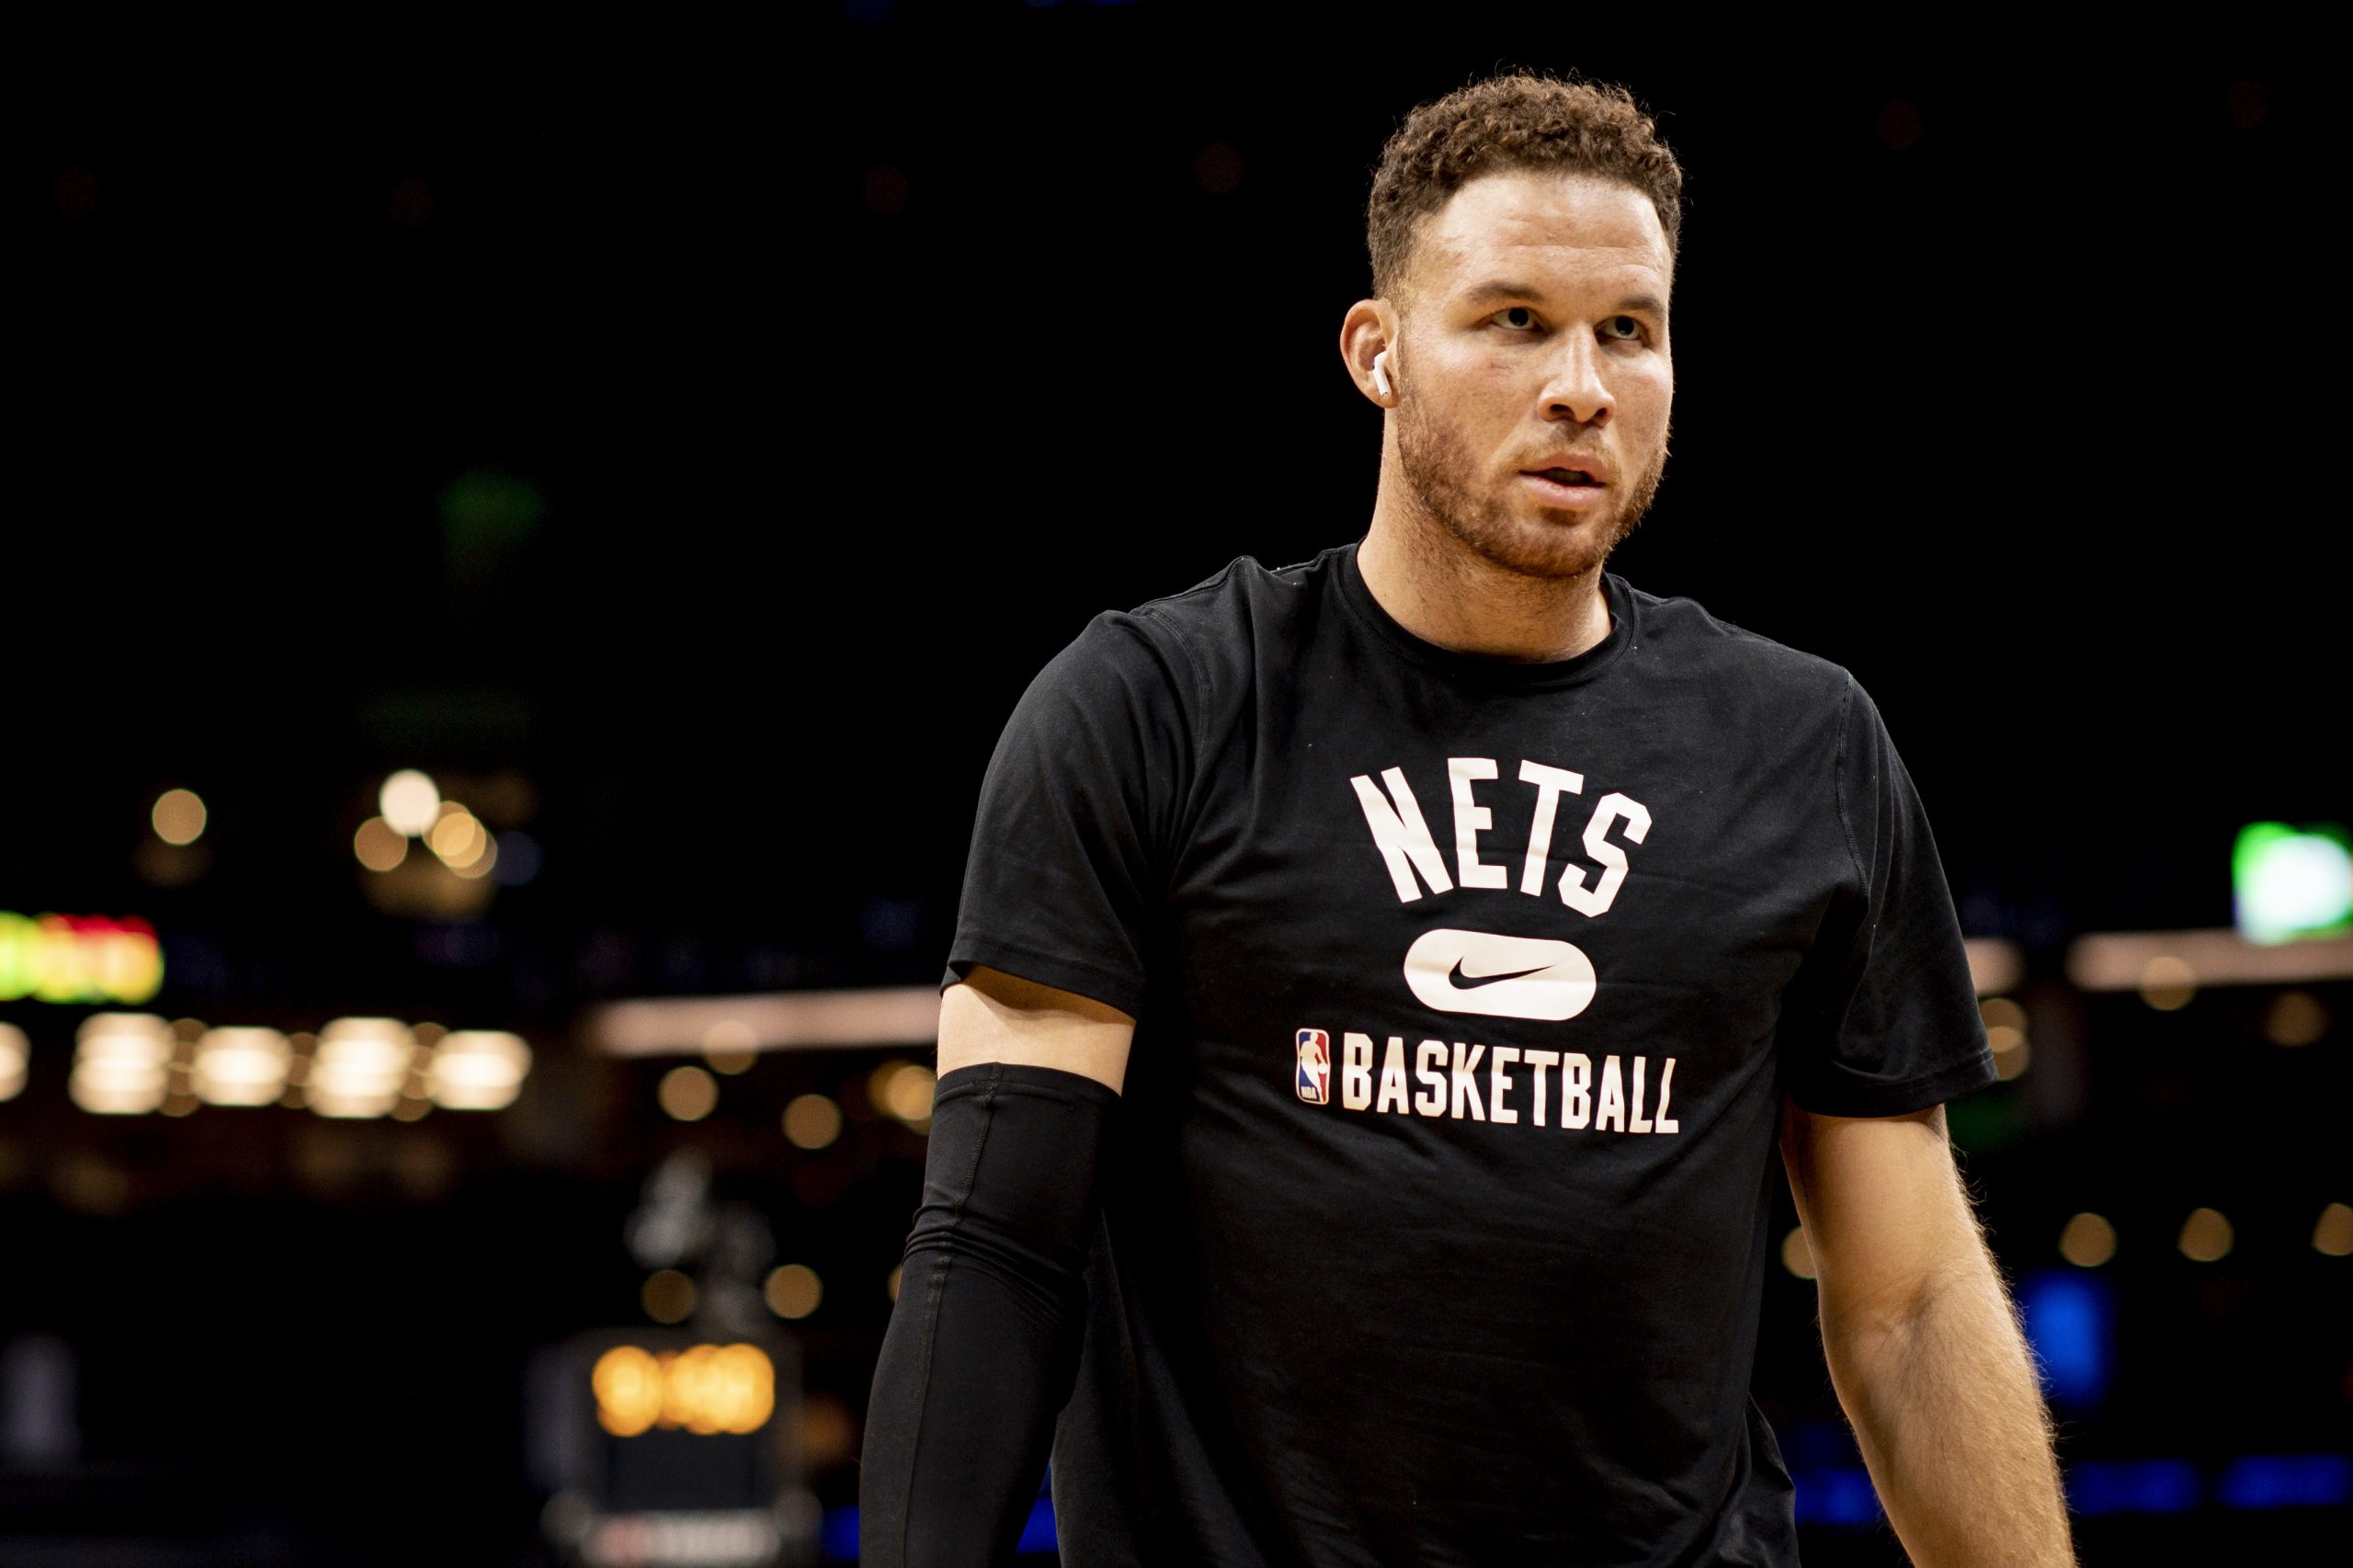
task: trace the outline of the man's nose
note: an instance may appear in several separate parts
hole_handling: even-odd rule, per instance
[[[1541,394],[1543,415],[1549,419],[1562,419],[1598,428],[1606,425],[1614,413],[1615,401],[1601,372],[1599,347],[1589,334],[1572,333],[1562,335],[1567,340],[1562,351],[1553,357]]]

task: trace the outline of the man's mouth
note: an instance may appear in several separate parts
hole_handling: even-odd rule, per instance
[[[1559,484],[1574,487],[1599,487],[1603,483],[1590,472],[1579,468],[1554,466],[1536,470],[1523,471]]]

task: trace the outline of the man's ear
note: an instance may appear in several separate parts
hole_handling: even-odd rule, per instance
[[[1344,316],[1339,344],[1345,364],[1363,396],[1383,409],[1396,406],[1399,377],[1394,346],[1397,340],[1395,310],[1386,300],[1370,299],[1356,301]]]

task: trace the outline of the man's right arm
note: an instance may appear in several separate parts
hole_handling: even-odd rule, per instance
[[[1038,1487],[1057,1417],[1073,1386],[1085,1324],[1085,1267],[1097,1207],[1097,1170],[1124,1073],[1134,1022],[1108,1005],[978,966],[942,994],[938,1084],[922,1201],[904,1256],[898,1300],[880,1359],[869,1411],[861,1481],[860,1561],[888,1568],[961,1568],[1009,1562]]]

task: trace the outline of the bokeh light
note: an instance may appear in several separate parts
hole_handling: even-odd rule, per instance
[[[425,842],[444,863],[461,872],[472,868],[489,852],[490,837],[481,822],[460,803],[443,801],[436,820],[425,835]]]
[[[2227,1217],[2214,1209],[2202,1207],[2193,1210],[2185,1221],[2177,1241],[2177,1247],[2185,1257],[2199,1263],[2216,1262],[2228,1256],[2234,1246],[2234,1230]]]
[[[906,1124],[927,1124],[932,1108],[936,1077],[930,1069],[904,1060],[892,1060],[881,1064],[869,1075],[868,1085],[870,1101],[881,1111]]]
[[[461,1030],[442,1035],[434,1048],[425,1078],[432,1102],[448,1109],[494,1111],[515,1102],[533,1060],[528,1044],[518,1036],[507,1031]]]
[[[699,1066],[687,1065],[672,1069],[661,1079],[657,1090],[657,1100],[662,1109],[675,1119],[685,1121],[698,1121],[710,1115],[717,1106],[718,1093],[716,1081],[709,1072]]]
[[[323,1117],[344,1119],[379,1118],[390,1114],[398,1101],[415,1059],[415,1044],[412,1030],[397,1020],[381,1017],[346,1017],[330,1022],[321,1032],[303,1083],[308,1108]]]
[[[608,1432],[623,1437],[638,1436],[653,1427],[661,1413],[665,1378],[658,1359],[650,1352],[634,1345],[613,1347],[601,1355],[592,1368],[591,1384],[600,1425]]]
[[[394,831],[412,837],[423,835],[436,824],[442,801],[438,787],[429,776],[414,769],[404,769],[389,776],[379,790],[379,812]]]
[[[77,1031],[76,1056],[69,1081],[69,1093],[77,1107],[96,1114],[142,1114],[159,1108],[166,1093],[169,1066],[176,1043],[169,1025],[161,1017],[142,1014],[97,1013],[86,1017]]]
[[[2082,1212],[2072,1217],[2063,1230],[2058,1244],[2058,1249],[2066,1261],[2079,1267],[2091,1268],[2104,1266],[2114,1257],[2117,1247],[2117,1234],[2111,1222],[2098,1213]]]
[[[843,1116],[837,1104],[827,1096],[813,1093],[795,1097],[785,1108],[781,1124],[787,1139],[797,1147],[811,1151],[823,1150],[836,1141],[843,1127]]]
[[[185,846],[194,843],[204,832],[208,820],[206,804],[195,791],[183,788],[173,788],[160,795],[151,807],[151,824],[157,837],[173,846]]]
[[[2330,1021],[2326,1008],[2316,996],[2303,990],[2288,990],[2274,997],[2267,1008],[2262,1025],[2265,1037],[2271,1044],[2295,1050],[2316,1043],[2326,1035]]]
[[[191,1073],[191,1087],[196,1097],[206,1103],[220,1106],[254,1107],[276,1103],[285,1092],[291,1052],[287,1038],[276,1028],[236,1027],[208,1029],[197,1041]]]
[[[1817,1277],[1808,1238],[1802,1225],[1790,1229],[1783,1238],[1780,1249],[1781,1263],[1789,1273],[1801,1279],[1811,1280]]]
[[[2325,1256],[2338,1257],[2353,1256],[2353,1205],[2332,1201],[2324,1208],[2315,1225],[2312,1239],[2313,1247]]]
[[[788,1264],[772,1270],[767,1277],[763,1293],[768,1307],[780,1318],[794,1320],[805,1318],[814,1312],[822,1301],[823,1291],[822,1282],[814,1271],[804,1265]]]
[[[2143,971],[2139,985],[2139,992],[2144,1003],[2153,1009],[2169,1012],[2183,1009],[2194,999],[2197,990],[2197,976],[2188,961],[2175,956],[2161,955],[2149,960]]]
[[[381,815],[363,821],[353,835],[353,851],[362,866],[372,871],[386,872],[397,868],[407,856],[409,840]]]
[[[13,1098],[22,1091],[27,1082],[30,1050],[28,1038],[21,1028],[12,1024],[0,1021],[0,1102]]]
[[[661,1324],[676,1324],[689,1316],[695,1309],[698,1294],[694,1281],[679,1270],[665,1268],[650,1275],[641,1287],[641,1303],[647,1315]]]

